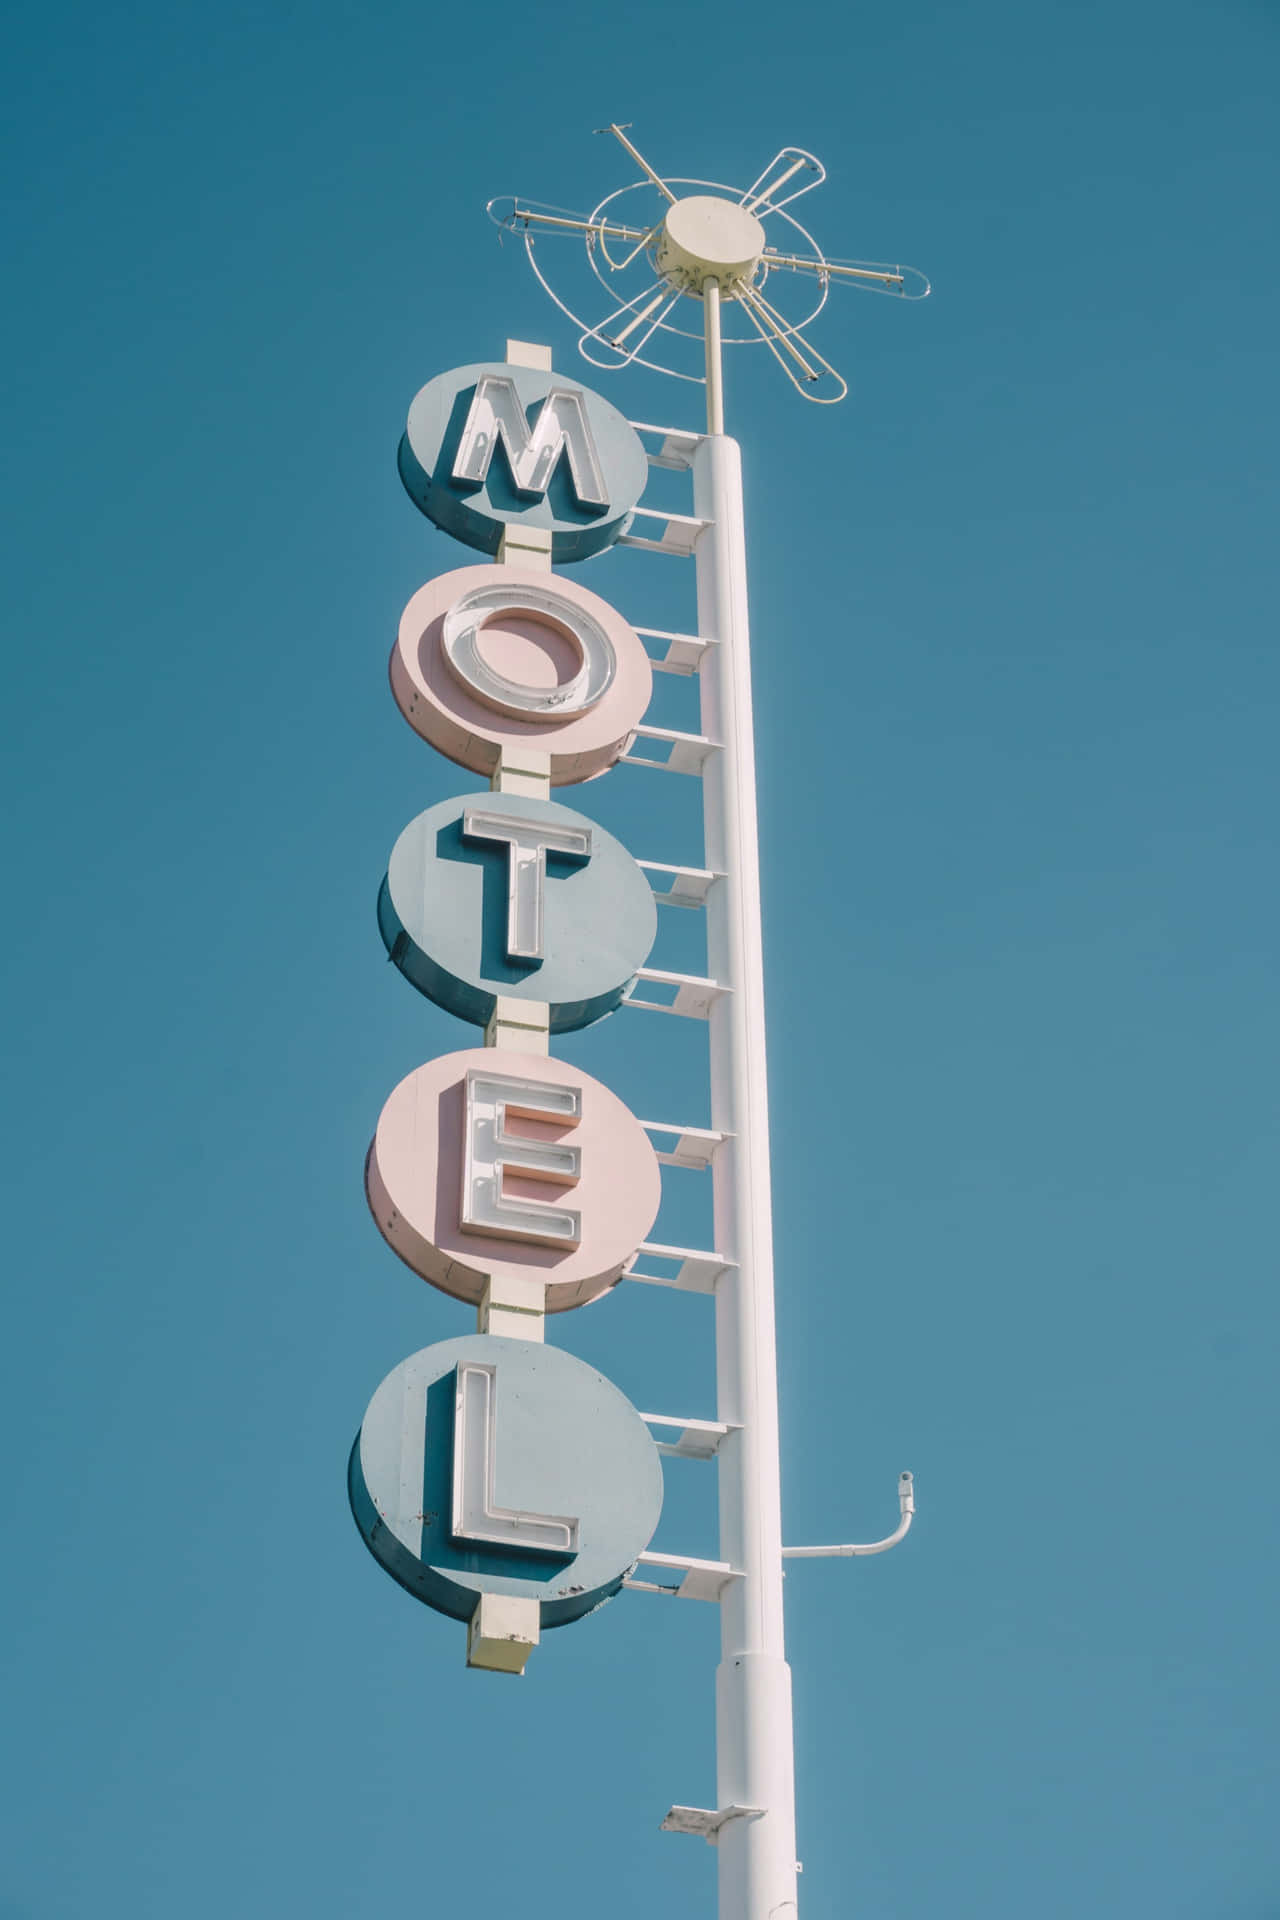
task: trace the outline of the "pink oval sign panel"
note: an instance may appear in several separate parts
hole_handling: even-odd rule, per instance
[[[653,672],[639,635],[610,605],[589,590],[546,572],[496,565],[461,568],[433,579],[413,596],[405,609],[390,664],[391,687],[398,706],[416,732],[447,757],[477,773],[492,774],[503,750],[519,744],[550,755],[552,785],[576,784],[604,772],[626,752],[651,698]]]
[[[659,1208],[661,1171],[645,1131],[618,1097],[582,1070],[550,1056],[481,1048],[453,1053],[423,1065],[398,1084],[382,1111],[366,1163],[366,1192],[375,1221],[390,1246],[416,1273],[446,1293],[478,1304],[488,1276],[544,1280],[549,1313],[584,1305],[610,1288],[650,1231]]]

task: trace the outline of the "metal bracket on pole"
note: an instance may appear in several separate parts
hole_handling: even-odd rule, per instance
[[[628,422],[638,434],[656,436],[660,443],[657,452],[645,450],[650,466],[672,470],[689,470],[702,435],[685,429],[658,426],[647,423]]]
[[[711,522],[705,518],[661,510],[638,507],[633,509],[634,517],[661,523],[661,531],[656,539],[629,533],[619,536],[615,544],[621,547],[629,547],[681,557],[691,557],[699,537]]]
[[[673,1441],[657,1440],[656,1444],[659,1454],[704,1461],[713,1459],[725,1438],[731,1433],[741,1429],[737,1424],[693,1419],[641,1414],[641,1419],[650,1427],[679,1429],[679,1437]]]
[[[640,860],[636,862],[648,875],[655,898],[660,904],[692,909],[704,906],[711,886],[726,875],[708,869],[684,867],[666,863]],[[671,876],[665,886],[661,885],[657,876]]]
[[[891,1534],[876,1542],[868,1544],[845,1544],[781,1548],[784,1558],[847,1557],[874,1555],[886,1551],[900,1542],[909,1531],[915,1510],[913,1476],[911,1472],[905,1471],[899,1475],[898,1492],[900,1511],[899,1525]]]
[[[742,1578],[741,1572],[726,1562],[701,1559],[647,1550],[639,1556],[638,1565],[676,1573],[682,1576],[676,1584],[649,1582],[630,1577],[624,1578],[623,1587],[667,1596],[718,1602],[726,1585]]]
[[[643,638],[667,643],[661,658],[650,652],[650,664],[654,670],[687,677],[700,671],[704,654],[719,643],[711,636],[693,635],[637,626],[634,631]]]
[[[675,1273],[661,1274],[637,1270],[634,1264],[624,1268],[622,1277],[628,1280],[704,1294],[714,1294],[718,1280],[736,1264],[712,1252],[646,1242],[637,1251],[635,1259],[645,1258],[675,1267]]]
[[[716,1845],[721,1829],[730,1821],[742,1818],[751,1819],[762,1817],[766,1809],[740,1806],[731,1806],[717,1811],[674,1805],[660,1824],[660,1831],[689,1834],[704,1838],[708,1844]]]
[[[731,990],[717,981],[704,977],[642,967],[636,971],[635,982],[673,990],[673,998],[667,1002],[636,998],[635,985],[624,995],[622,1006],[708,1020],[712,1004]]]
[[[699,1171],[709,1170],[719,1149],[730,1136],[722,1131],[706,1128],[671,1125],[641,1120],[640,1124],[649,1135],[671,1144],[655,1147],[655,1156],[661,1164]]]
[[[641,724],[635,730],[635,741],[654,742],[656,747],[666,749],[665,757],[627,752],[618,763],[689,775],[700,775],[709,756],[719,750],[719,743],[706,737],[676,730]]]

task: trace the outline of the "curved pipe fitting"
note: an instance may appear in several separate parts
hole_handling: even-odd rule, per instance
[[[900,1518],[897,1528],[890,1534],[877,1542],[866,1544],[843,1544],[820,1546],[782,1547],[783,1558],[845,1557],[864,1556],[879,1554],[898,1544],[909,1531],[915,1511],[913,1475],[909,1470],[899,1474],[898,1487]]]

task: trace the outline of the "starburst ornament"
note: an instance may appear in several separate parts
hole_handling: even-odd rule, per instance
[[[724,345],[765,345],[802,398],[834,405],[848,394],[847,383],[807,336],[835,286],[851,286],[901,299],[923,299],[930,291],[926,276],[908,266],[829,258],[790,208],[825,180],[825,168],[811,153],[785,147],[745,190],[714,181],[661,177],[631,142],[623,125],[599,130],[613,134],[642,171],[642,178],[609,193],[587,216],[510,196],[489,202],[490,218],[522,239],[534,273],[549,296],[579,331],[578,350],[590,364],[608,371],[636,364],[710,386],[718,380],[719,350]],[[553,286],[537,243],[552,238],[582,238],[589,273],[609,297],[610,308],[595,322],[583,318]],[[690,370],[694,349],[682,343],[706,341],[706,373]],[[703,305],[702,325],[681,325],[688,299]],[[744,324],[724,323],[723,308],[734,308]]]

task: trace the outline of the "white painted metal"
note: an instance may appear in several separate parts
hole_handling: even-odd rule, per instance
[[[639,1123],[653,1139],[670,1141],[669,1146],[655,1147],[655,1154],[660,1163],[697,1171],[705,1171],[711,1166],[715,1153],[727,1137],[717,1130],[643,1121]]]
[[[552,566],[550,530],[515,523],[504,526],[500,539],[497,558],[500,564],[510,564],[523,568],[550,572]]]
[[[552,368],[552,348],[547,344],[531,343],[507,337],[505,357],[507,363],[537,370],[550,372]]]
[[[647,1550],[639,1556],[638,1565],[679,1573],[682,1577],[676,1587],[665,1589],[678,1597],[710,1601],[720,1600],[727,1589],[740,1583],[741,1573],[727,1562],[706,1560],[684,1555],[675,1555]]]
[[[650,654],[651,665],[655,670],[688,677],[698,670],[706,649],[716,643],[711,637],[695,636],[651,628],[637,627],[633,630],[643,638],[667,642],[666,651],[661,657]]]
[[[485,1029],[484,1042],[486,1047],[506,1047],[519,1052],[549,1054],[549,1004],[523,1000],[513,996],[497,995],[494,1011]]]
[[[708,436],[724,436],[722,331],[721,326],[721,288],[716,278],[708,277],[703,286],[707,428]],[[698,502],[697,474],[699,462],[696,453],[694,462],[695,482],[695,508]],[[741,532],[741,489],[739,472],[738,492],[739,528]]]
[[[636,741],[650,741],[666,749],[666,757],[646,756],[630,752],[621,756],[622,763],[687,774],[700,774],[707,757],[716,750],[717,741],[675,730],[642,724],[635,729]]]
[[[659,903],[691,910],[695,910],[704,906],[709,889],[720,876],[707,869],[682,867],[660,862],[638,860],[637,864],[649,876],[650,884]],[[659,884],[659,875],[670,876],[665,887]]]
[[[631,422],[639,434],[656,436],[661,444],[656,451],[648,451],[647,458],[651,466],[673,470],[685,470],[690,469],[700,436],[685,429],[661,427],[647,423]]]
[[[546,1286],[544,1281],[520,1278],[514,1275],[490,1276],[486,1278],[477,1311],[477,1332],[537,1342],[545,1341],[545,1314]]]
[[[606,131],[613,133],[620,143],[669,203],[674,203],[675,197],[667,185],[658,175],[636,148],[625,136],[625,128],[630,127],[631,123],[610,123],[606,129],[598,129],[599,133]]]
[[[616,545],[686,557],[693,552],[698,538],[706,523],[694,517],[668,511],[636,507],[633,511],[633,521],[642,519],[661,523],[662,530],[656,539],[630,533],[620,536]]]
[[[540,1640],[540,1613],[538,1600],[487,1593],[481,1595],[468,1627],[467,1662],[469,1667],[516,1674],[523,1673],[530,1653]]]
[[[727,1820],[718,1833],[719,1920],[792,1920],[796,1912],[796,1861],[791,1683],[784,1642],[782,1544],[762,941],[744,524],[739,448],[724,435],[718,286],[704,288],[708,429],[693,458],[695,514],[712,522],[695,547],[699,632],[718,638],[700,663],[702,733],[723,747],[704,761],[705,865],[726,875],[707,899],[708,965],[711,977],[730,988],[709,1007],[712,1127],[730,1136],[712,1163],[716,1251],[733,1262],[716,1287],[718,1418],[733,1429],[718,1450],[721,1558],[741,1574],[721,1591],[721,1659],[717,1677],[717,1806],[761,1809],[757,1817]]]
[[[735,1806],[718,1810],[700,1809],[674,1805],[660,1824],[661,1830],[689,1834],[704,1838],[710,1844],[716,1844],[719,1832],[730,1820],[760,1818],[763,1809]]]
[[[708,1018],[713,1005],[730,991],[725,984],[715,979],[678,973],[666,970],[643,967],[636,970],[635,981],[674,990],[674,997],[668,1002],[637,998],[633,987],[624,998],[623,1006],[701,1019]]]
[[[732,300],[740,284],[754,277],[767,243],[764,226],[748,208],[715,195],[696,195],[680,198],[668,210],[655,246],[654,264],[666,283],[696,295],[710,277],[717,284],[723,296]]]
[[[625,1269],[623,1277],[629,1280],[687,1291],[714,1294],[722,1277],[731,1269],[733,1262],[717,1253],[647,1242],[637,1250],[636,1259],[654,1260],[674,1266],[675,1271],[668,1275],[641,1271],[633,1265]]]
[[[523,234],[528,260],[553,302],[580,328],[579,351],[595,366],[645,365],[690,381],[699,377],[642,353],[655,334],[703,341],[708,431],[693,433],[636,423],[640,434],[657,439],[653,467],[693,471],[693,516],[638,509],[651,534],[629,533],[618,543],[659,553],[694,556],[698,597],[697,637],[640,629],[647,638],[666,644],[655,668],[700,677],[701,735],[678,735],[656,727],[640,727],[637,742],[652,742],[666,756],[628,753],[629,764],[699,775],[704,790],[705,868],[663,870],[676,876],[669,890],[658,892],[672,904],[706,905],[708,979],[640,968],[636,981],[674,992],[670,1001],[634,998],[627,1005],[706,1019],[710,1025],[711,1126],[707,1153],[690,1131],[651,1128],[677,1141],[667,1163],[710,1166],[714,1196],[714,1253],[649,1244],[636,1255],[676,1270],[669,1276],[631,1268],[625,1278],[713,1294],[716,1303],[717,1423],[687,1422],[663,1450],[705,1459],[713,1441],[720,1493],[720,1561],[699,1562],[649,1551],[641,1564],[684,1574],[679,1586],[627,1578],[634,1589],[719,1601],[722,1658],[717,1672],[717,1805],[715,1809],[672,1807],[665,1830],[699,1834],[718,1846],[719,1920],[797,1920],[791,1675],[784,1655],[783,1558],[880,1553],[899,1541],[910,1526],[914,1503],[910,1474],[899,1479],[900,1525],[888,1538],[868,1545],[783,1549],[781,1512],[762,935],[741,466],[738,445],[724,431],[723,346],[731,343],[735,301],[749,329],[737,338],[765,344],[800,395],[829,404],[844,397],[848,387],[804,334],[834,283],[906,295],[928,293],[928,283],[911,269],[828,261],[812,236],[783,208],[826,177],[812,154],[786,147],[743,194],[718,182],[662,179],[614,123],[610,128],[667,205],[643,226],[628,225],[609,210],[635,186],[615,190],[585,220],[513,202],[493,218]],[[587,265],[614,300],[622,273],[644,255],[643,275],[658,274],[589,326],[564,304],[539,267],[533,249],[534,229],[578,232],[586,239]],[[813,310],[790,322],[762,289],[773,269],[811,277],[818,285]],[[809,255],[765,247],[763,221],[772,215],[802,237]],[[669,318],[664,289],[701,302],[703,325],[695,330]],[[623,240],[630,250],[615,260],[608,243]],[[731,302],[727,340],[721,314],[722,299]],[[672,187],[705,189],[680,200]],[[798,175],[814,176],[779,197]]]
[[[713,1459],[723,1441],[732,1430],[726,1423],[642,1413],[641,1417],[648,1426],[676,1430],[678,1437],[673,1441],[657,1440],[656,1444],[660,1453],[669,1456],[705,1461]]]
[[[909,1530],[915,1511],[913,1476],[908,1470],[899,1475],[898,1487],[900,1518],[897,1528],[889,1535],[876,1542],[867,1544],[843,1544],[803,1547],[783,1547],[783,1558],[849,1557],[876,1555],[888,1550],[900,1542]]]
[[[687,326],[686,299],[705,303],[709,277],[730,309],[724,344],[765,344],[801,398],[832,405],[847,395],[847,383],[809,341],[808,333],[834,286],[852,286],[909,300],[928,295],[928,279],[913,268],[883,263],[830,259],[789,208],[827,177],[814,155],[795,147],[782,148],[746,191],[724,182],[660,176],[616,123],[609,127],[644,176],[609,193],[583,218],[507,196],[489,202],[488,212],[499,226],[522,236],[533,274],[562,313],[579,329],[578,350],[591,365],[610,370],[640,364],[695,383],[704,377],[672,362],[688,358],[678,342],[703,342],[707,325]],[[607,314],[591,323],[560,297],[544,269],[533,242],[541,234],[579,235],[585,243],[585,266],[611,302]],[[680,434],[648,457],[659,466],[687,465],[688,437]],[[788,282],[799,276],[807,310],[797,319],[778,309],[777,298],[789,306]],[[734,305],[740,308],[745,328],[733,326]],[[712,409],[712,432],[722,432],[718,410]],[[766,228],[767,222],[781,222],[786,232]],[[785,244],[768,245],[770,233]]]

